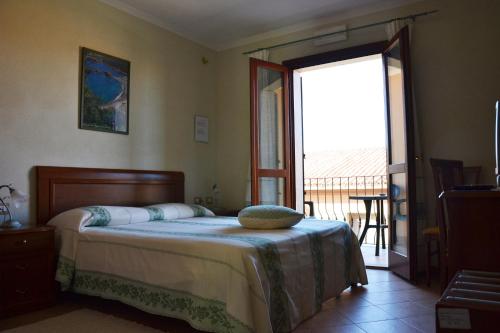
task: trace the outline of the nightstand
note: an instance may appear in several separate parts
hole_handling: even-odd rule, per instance
[[[25,227],[17,229],[0,229],[0,317],[26,312],[49,305],[55,301],[54,276],[55,269],[54,228],[43,225],[43,227]]]

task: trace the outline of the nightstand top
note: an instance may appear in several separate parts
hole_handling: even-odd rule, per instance
[[[46,232],[55,230],[55,227],[51,226],[21,226],[23,227],[15,228],[0,228],[0,235],[18,234],[27,233]]]

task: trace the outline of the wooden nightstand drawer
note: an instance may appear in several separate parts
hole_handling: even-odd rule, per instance
[[[32,303],[38,301],[47,297],[47,288],[43,288],[32,283],[28,284],[19,281],[11,285],[4,287],[2,292],[2,296],[5,297],[5,303],[7,308],[12,307],[18,307],[24,304],[28,303]]]
[[[3,261],[0,266],[2,278],[2,283],[0,286],[0,295],[3,311],[0,311],[0,317],[2,316],[2,312],[15,314],[30,308],[35,308],[39,305],[50,303],[54,296],[53,267],[52,256],[51,252],[44,251],[46,255],[28,256],[19,256],[14,260]]]
[[[45,277],[48,273],[50,262],[47,255],[41,255],[39,256],[22,257],[14,261],[8,261],[3,264],[3,270],[7,273],[4,279],[7,284],[8,285],[17,281],[25,283],[31,283],[35,284]],[[43,283],[46,281],[40,281]]]
[[[10,254],[23,253],[34,252],[38,250],[44,250],[54,247],[54,242],[53,233],[45,232],[39,232],[35,233],[26,233],[12,234],[8,236],[0,235],[0,254]]]

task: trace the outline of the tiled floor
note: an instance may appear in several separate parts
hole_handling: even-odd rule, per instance
[[[375,245],[369,244],[363,244],[361,247],[363,258],[366,266],[377,267],[384,267],[384,268],[388,267],[388,254],[387,249],[382,249],[380,246],[379,252],[380,250],[379,256],[375,256]]]
[[[367,270],[369,282],[367,286],[346,289],[338,298],[326,302],[322,311],[299,326],[294,333],[386,333],[404,333],[408,332],[425,333],[434,333],[434,306],[439,294],[426,288],[418,287],[408,283],[387,271],[381,270]],[[168,333],[190,333],[199,332],[182,321],[148,314],[117,302],[107,301],[94,297],[90,297],[68,294],[57,305],[43,310],[5,319],[0,321],[0,331],[28,324],[83,308],[87,308],[139,323]]]
[[[390,272],[382,270],[368,270],[369,285],[361,287],[351,288],[343,292],[340,297],[325,303],[322,312],[305,322],[294,331],[294,333],[336,333],[341,332],[358,333],[376,333],[380,332],[387,333],[405,333],[409,332],[422,333],[430,333],[435,332],[434,304],[439,297],[438,293],[427,288],[417,287],[404,281]]]

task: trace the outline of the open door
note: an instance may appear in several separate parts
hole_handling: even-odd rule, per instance
[[[251,201],[252,205],[268,204],[285,206],[293,208],[292,181],[291,138],[289,98],[289,88],[288,69],[280,65],[251,58],[250,63],[251,97]]]
[[[411,281],[416,281],[416,200],[415,155],[410,64],[409,43],[409,30],[405,26],[389,43],[383,54],[385,74],[386,96],[387,159],[388,165],[387,171],[388,175],[389,239],[389,269],[395,273]]]

